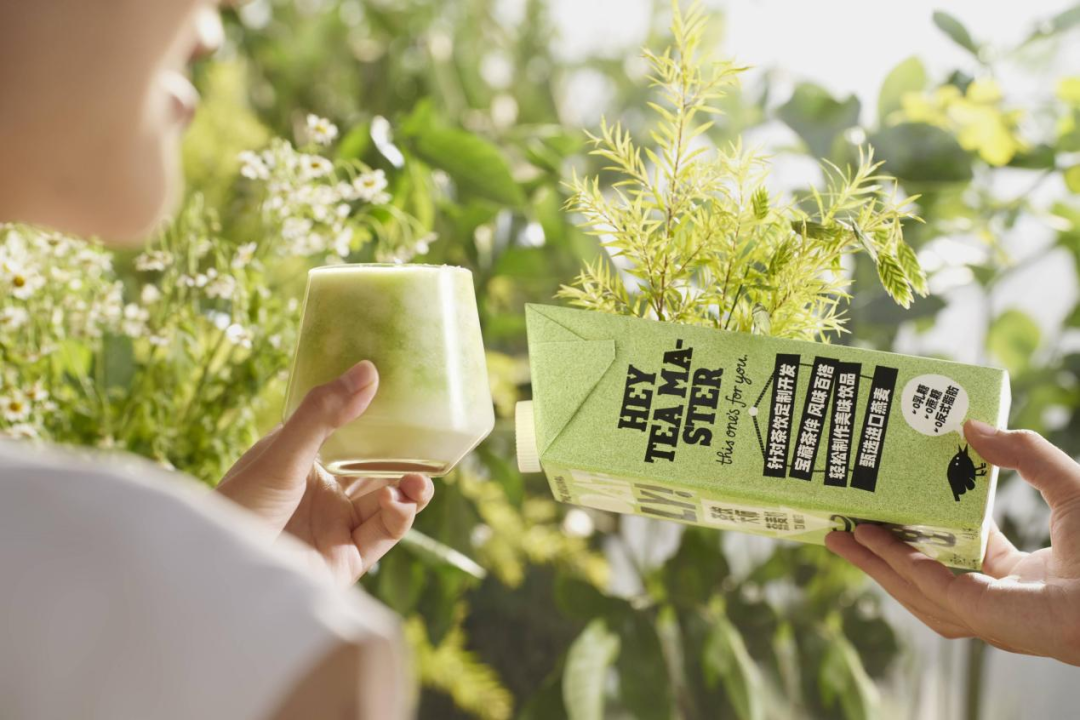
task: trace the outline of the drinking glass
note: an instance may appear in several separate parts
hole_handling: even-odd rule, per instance
[[[334,475],[392,478],[408,472],[444,476],[494,429],[494,415],[471,272],[461,267],[425,265],[355,264],[316,268],[309,272],[299,337],[287,393],[285,415],[288,419],[312,387],[331,381],[362,360],[372,360],[379,373],[379,390],[365,414],[332,433],[320,452],[320,463]]]

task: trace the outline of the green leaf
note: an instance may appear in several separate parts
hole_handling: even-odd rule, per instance
[[[878,274],[883,287],[886,291],[901,307],[909,308],[913,300],[913,292],[903,269],[895,257],[887,253],[881,253],[878,258],[877,265]]]
[[[830,154],[835,138],[844,130],[857,124],[861,107],[857,98],[852,95],[842,102],[835,99],[823,87],[810,83],[800,83],[796,88],[790,100],[778,109],[777,116],[790,126],[804,141],[815,156],[826,157]]]
[[[1031,34],[1025,43],[1040,39],[1047,38],[1067,31],[1079,25],[1080,25],[1080,3],[1061,12],[1042,25]]]
[[[922,91],[926,87],[927,77],[923,63],[916,57],[910,57],[900,63],[890,71],[883,82],[878,101],[878,119],[879,125],[884,125],[887,117],[893,112],[901,108],[901,101],[905,93]]]
[[[379,597],[399,615],[408,615],[415,606],[423,588],[425,572],[423,564],[405,553],[390,553],[379,562],[379,571],[377,575]]]
[[[818,679],[822,699],[827,707],[833,707],[839,699],[844,716],[849,720],[870,720],[876,717],[876,712],[879,702],[878,692],[863,666],[857,653],[846,638],[838,632],[830,632],[827,645],[819,670]]]
[[[1012,309],[1004,312],[991,324],[987,339],[987,347],[1012,375],[1018,375],[1029,367],[1032,356],[1039,347],[1041,340],[1041,331],[1035,321],[1021,310]]]
[[[956,43],[978,57],[979,49],[966,28],[962,23],[953,16],[943,11],[935,11],[933,14],[933,20],[934,24]]]
[[[524,193],[513,177],[508,163],[498,147],[477,135],[464,130],[442,126],[435,120],[429,103],[422,103],[401,126],[401,133],[410,140],[413,152],[432,166],[444,170],[463,190],[504,205],[519,207],[525,203]]]
[[[914,251],[907,243],[902,240],[897,243],[897,260],[904,271],[907,279],[916,293],[922,296],[926,296],[928,292],[927,279]]]
[[[628,613],[620,629],[621,645],[617,666],[619,677],[619,699],[623,707],[631,709],[635,720],[669,720],[672,716],[672,703],[671,682],[659,637],[649,615],[641,612]]]
[[[369,123],[363,123],[354,127],[346,133],[338,144],[337,151],[338,158],[342,160],[360,160],[365,156],[371,146],[370,127]]]
[[[1008,165],[1010,167],[1028,169],[1051,169],[1055,167],[1056,160],[1055,149],[1050,145],[1043,143],[1028,148],[1014,154]]]
[[[563,696],[569,720],[601,720],[604,716],[604,698],[607,672],[619,653],[620,643],[618,636],[611,632],[602,618],[591,622],[572,644],[568,651],[562,680]]]
[[[768,191],[765,187],[761,187],[753,194],[752,201],[755,217],[759,220],[764,220],[767,216],[769,211],[770,203]]]
[[[885,169],[900,180],[918,183],[957,183],[970,181],[973,176],[971,158],[952,135],[940,128],[924,123],[904,123],[881,130],[871,138],[871,142],[881,159],[885,160]]]
[[[102,354],[98,359],[103,365],[104,388],[128,388],[135,373],[135,362],[132,338],[125,336],[108,335],[104,340]]]
[[[716,617],[705,642],[703,657],[703,667],[706,683],[711,687],[721,680],[726,693],[740,720],[758,720],[764,716],[763,695],[763,684],[757,667],[747,650],[741,635],[725,615]]]
[[[1072,193],[1080,194],[1080,163],[1065,170],[1064,175],[1064,180],[1067,187]]]

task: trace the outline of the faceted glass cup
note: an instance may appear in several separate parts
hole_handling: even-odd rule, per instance
[[[347,476],[394,477],[411,471],[438,477],[447,473],[494,429],[494,414],[471,272],[458,266],[355,264],[320,267],[309,272],[300,332],[287,394],[285,415],[288,419],[312,387],[333,380],[361,360],[372,360],[379,373],[379,390],[365,414],[334,432],[321,449],[320,462],[330,473]]]

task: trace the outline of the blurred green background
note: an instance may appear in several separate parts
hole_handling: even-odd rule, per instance
[[[500,419],[496,432],[467,467],[445,482],[417,528],[426,536],[477,561],[483,574],[411,545],[389,556],[363,584],[410,620],[423,686],[422,718],[504,718],[927,717],[920,676],[934,647],[886,619],[883,604],[859,575],[818,548],[755,541],[556,506],[541,477],[522,478],[513,467],[512,404],[529,393],[522,305],[546,301],[601,249],[561,211],[569,169],[597,170],[584,154],[582,126],[596,126],[600,112],[640,131],[649,94],[633,43],[664,47],[668,17],[664,1],[574,9],[563,2],[262,0],[230,17],[228,48],[199,70],[206,106],[185,149],[190,189],[204,193],[229,232],[230,204],[238,204],[233,157],[268,135],[291,136],[308,110],[330,118],[343,129],[338,152],[387,171],[395,198],[440,235],[425,260],[467,265],[474,273]],[[1080,314],[1074,280],[1040,292],[1029,270],[1050,254],[1075,279],[1080,248],[1080,76],[1065,74],[1067,47],[1080,41],[1080,6],[1030,19],[1020,40],[975,37],[955,17],[911,8],[911,22],[949,45],[954,67],[943,68],[940,58],[907,57],[876,79],[874,95],[838,93],[790,68],[763,67],[729,98],[709,140],[720,144],[741,134],[776,154],[776,192],[797,190],[817,179],[806,157],[850,163],[857,143],[869,141],[908,194],[921,193],[918,210],[927,223],[906,228],[931,276],[933,295],[904,312],[885,296],[865,259],[857,262],[847,342],[1007,366],[1015,389],[1013,424],[1042,431],[1074,455],[1080,452]],[[974,643],[955,646],[946,712],[981,718],[988,650]],[[1029,547],[1045,543],[1045,523],[1018,480],[1005,476],[1001,497],[1017,497],[1001,518],[1009,535]],[[723,55],[740,35],[739,12],[720,5],[713,44]],[[370,129],[377,118],[387,118],[405,162],[397,168]],[[836,17],[836,33],[805,46],[810,51],[874,24]],[[624,48],[609,37],[628,23],[635,25]],[[1043,312],[1024,299],[1032,294],[1058,302]],[[774,58],[748,56],[744,49],[737,62],[754,65]]]
[[[255,194],[239,176],[238,154],[300,131],[309,112],[327,117],[342,129],[334,153],[387,172],[395,204],[439,235],[421,261],[467,265],[474,274],[499,419],[495,433],[459,471],[442,481],[414,536],[361,582],[406,619],[422,683],[421,718],[660,719],[841,717],[1009,717],[1009,706],[987,707],[996,652],[978,643],[944,643],[919,630],[847,565],[819,549],[559,506],[540,476],[521,477],[514,466],[513,403],[529,396],[523,303],[547,301],[603,250],[562,211],[570,171],[597,172],[585,153],[583,127],[595,127],[601,113],[640,134],[650,93],[636,46],[666,46],[669,5],[662,1],[570,3],[559,0],[258,0],[227,12],[228,44],[195,70],[204,103],[184,146],[188,192],[217,214],[212,233],[237,246],[263,235]],[[906,24],[884,28],[861,3],[811,24],[790,4],[717,3],[712,47],[758,69],[728,98],[708,140],[719,144],[740,136],[775,153],[774,195],[795,192],[818,180],[816,158],[847,164],[868,141],[907,194],[921,194],[917,211],[927,222],[905,228],[930,276],[931,295],[903,311],[881,291],[873,266],[860,257],[850,268],[855,280],[845,343],[1005,366],[1013,376],[1013,426],[1040,430],[1075,457],[1080,451],[1080,62],[1080,6],[1020,12],[1009,38],[982,37],[952,16],[917,2],[902,9]],[[280,415],[282,350],[240,378],[216,364],[217,402],[259,409],[245,433],[270,426]],[[165,459],[211,483],[238,456],[249,437],[214,436],[196,423],[179,433]],[[1004,475],[998,521],[1019,546],[1034,547],[1047,543],[1046,515],[1021,480]],[[298,318],[285,299],[302,293],[305,265],[279,267],[275,311],[286,326]],[[873,33],[889,48],[906,47],[904,33],[934,56],[901,54],[868,83],[867,72],[879,66]],[[836,77],[807,78],[798,53],[807,54],[807,67],[849,68],[860,77],[858,91],[836,89]],[[115,392],[133,394],[140,386],[128,376]],[[767,49],[802,42],[783,57]],[[831,67],[817,62],[822,54],[841,59]],[[132,440],[129,449],[155,454]]]

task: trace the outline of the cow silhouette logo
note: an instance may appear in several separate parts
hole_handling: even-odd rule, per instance
[[[982,463],[977,467],[969,455],[967,445],[962,447],[958,446],[958,451],[952,458],[949,465],[947,475],[956,502],[960,502],[960,498],[966,491],[975,489],[976,484],[976,478],[987,476],[987,463]]]

